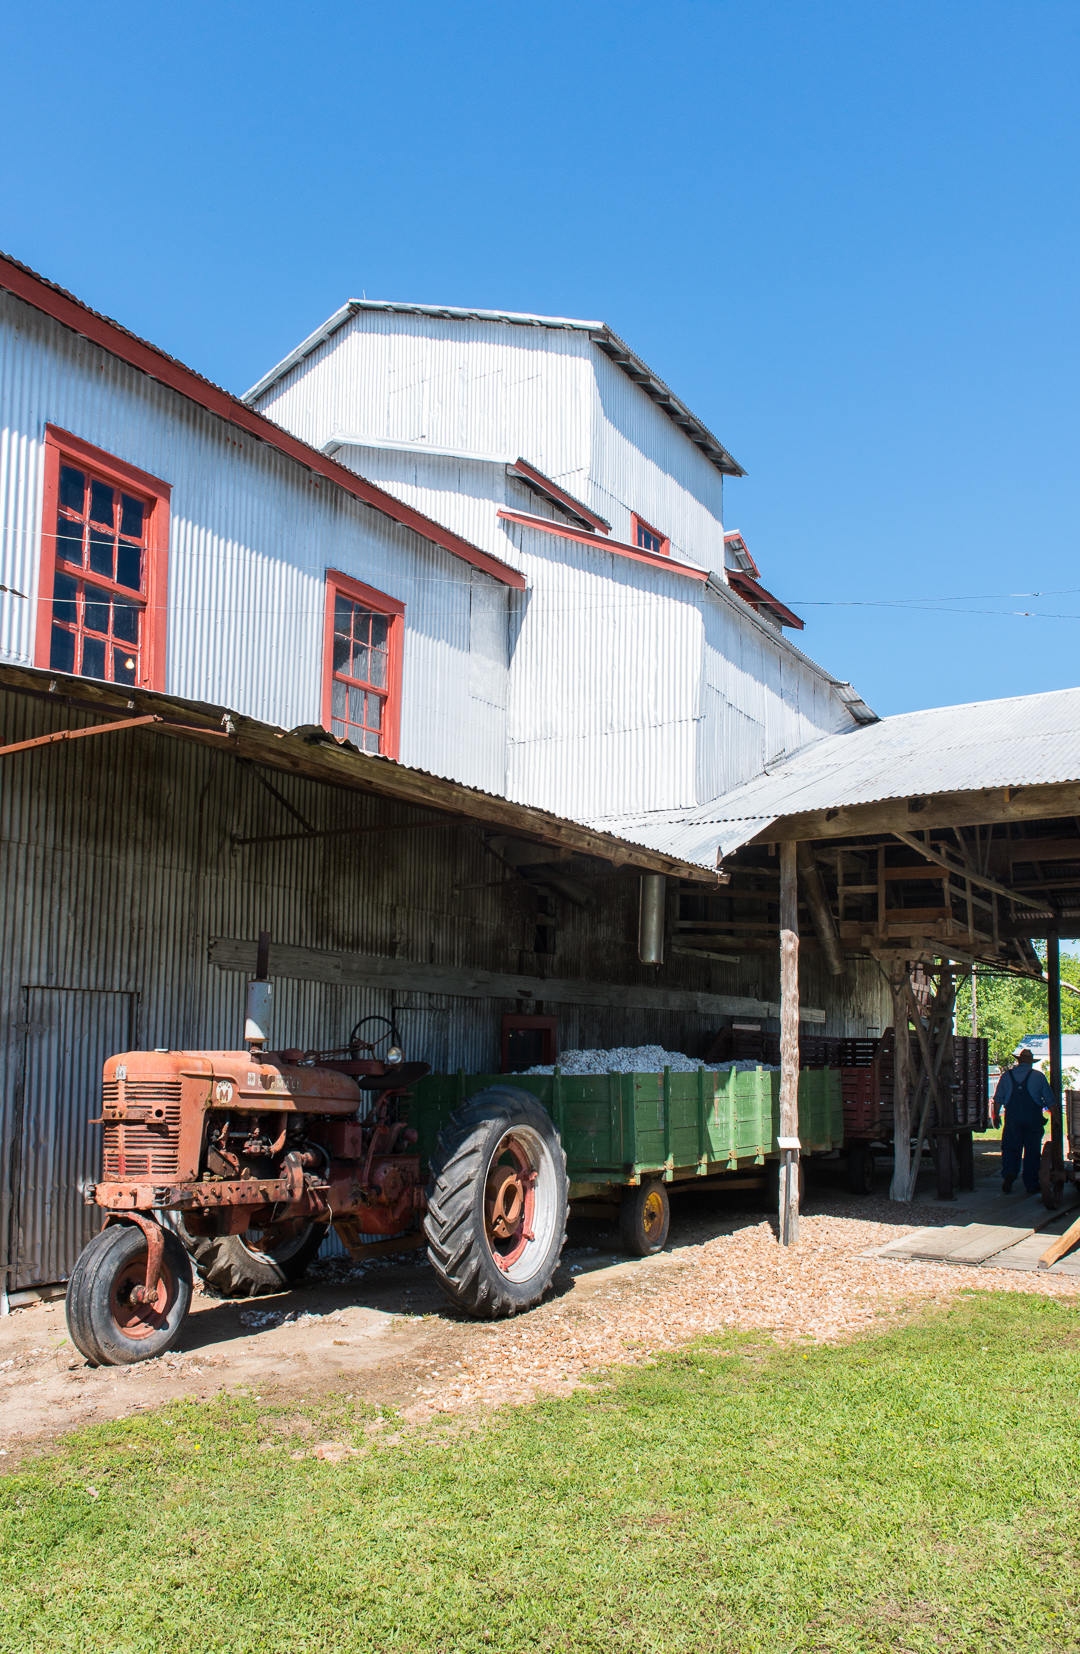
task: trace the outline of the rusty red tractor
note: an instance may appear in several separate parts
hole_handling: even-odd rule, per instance
[[[105,1212],[104,1228],[83,1249],[69,1280],[66,1307],[70,1337],[87,1359],[101,1365],[130,1363],[160,1355],[176,1342],[191,1302],[194,1264],[202,1278],[225,1297],[279,1290],[303,1276],[331,1225],[352,1257],[371,1255],[362,1237],[398,1237],[393,1246],[423,1243],[446,1295],[460,1309],[481,1319],[505,1316],[533,1306],[548,1287],[562,1251],[568,1207],[566,1160],[553,1122],[538,1101],[521,1091],[498,1086],[474,1098],[451,1117],[432,1153],[426,1184],[409,1111],[409,1085],[428,1071],[428,1064],[404,1062],[394,1028],[366,1041],[359,1023],[345,1046],[330,1051],[265,1050],[271,987],[265,979],[267,938],[262,937],[257,980],[249,984],[245,1051],[132,1051],[107,1060],[103,1083],[103,1172],[86,1196]]]

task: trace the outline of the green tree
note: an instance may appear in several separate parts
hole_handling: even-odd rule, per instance
[[[956,1008],[956,1032],[969,1035],[974,1031],[989,1040],[989,1062],[1006,1066],[1012,1062],[1015,1049],[1025,1036],[1048,1033],[1047,989],[1043,983],[978,968],[976,990],[977,1030],[972,1028],[972,986],[970,976],[959,983]],[[1063,1033],[1080,1033],[1080,995],[1062,990],[1061,1024]],[[1061,979],[1080,988],[1080,957],[1061,954]],[[1045,947],[1038,950],[1045,962]]]

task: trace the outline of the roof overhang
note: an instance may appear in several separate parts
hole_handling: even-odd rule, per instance
[[[656,374],[604,322],[419,303],[350,299],[246,392],[243,400],[251,405],[359,312],[381,312],[466,321],[496,322],[513,325],[582,332],[655,403],[722,474],[741,477],[747,474],[721,443]]]
[[[527,583],[520,572],[409,506],[290,433],[237,398],[100,313],[7,255],[0,254],[0,287],[160,383],[341,488],[350,495],[506,585],[522,591]]]
[[[727,569],[728,583],[743,597],[752,604],[774,615],[778,623],[800,630],[804,629],[804,622],[755,580],[745,571],[738,569]]]
[[[614,540],[607,536],[573,528],[567,524],[515,510],[500,508],[496,514],[500,519],[520,525],[649,565],[655,568],[703,582],[709,580],[709,570],[693,564],[688,564],[664,554],[650,552],[640,547]]]
[[[152,714],[159,722],[146,726],[163,735],[187,740],[277,771],[443,813],[466,822],[612,863],[716,884],[718,875],[671,855],[631,843],[623,837],[441,777],[362,752],[315,725],[287,731],[217,705],[151,691],[117,688],[108,683],[0,662],[0,689],[28,696],[73,712],[98,714],[118,723]]]

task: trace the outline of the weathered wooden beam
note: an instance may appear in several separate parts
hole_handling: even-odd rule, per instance
[[[705,1015],[743,1015],[766,1018],[780,1016],[781,1004],[748,997],[585,980],[529,977],[459,966],[432,965],[387,956],[314,949],[271,943],[269,971],[272,976],[356,986],[434,993],[469,999],[533,1000],[667,1011],[687,1011]],[[224,970],[254,971],[257,943],[243,939],[213,938],[209,948],[209,962]],[[825,1023],[824,1009],[803,1006],[801,1017],[806,1022]]]
[[[1080,782],[1067,782],[1011,789],[993,788],[942,793],[910,802],[907,798],[802,812],[778,818],[748,842],[757,847],[781,840],[827,840],[883,834],[903,830],[982,825],[1063,817],[1080,813]],[[909,802],[920,803],[917,812],[909,809]]]
[[[845,967],[844,956],[830,904],[826,894],[820,870],[809,844],[800,844],[797,848],[797,864],[798,876],[804,892],[812,923],[828,970],[833,977],[843,975]]]
[[[780,1146],[782,1151],[780,1177],[779,1226],[781,1245],[796,1245],[799,1238],[799,1130],[798,1111],[800,1006],[799,1001],[799,952],[797,850],[794,841],[783,841],[780,846],[780,930],[781,952],[780,1048],[781,1066],[780,1093]]]
[[[997,882],[968,865],[934,850],[930,845],[922,843],[912,835],[895,828],[892,835],[922,855],[930,862],[937,865],[962,878],[969,879],[978,885],[1029,907],[1034,905],[1030,901],[1025,903],[1021,897],[1008,886]]]

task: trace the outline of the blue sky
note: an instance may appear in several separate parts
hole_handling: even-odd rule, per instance
[[[354,4],[333,8],[189,1],[181,8],[39,2],[6,12],[4,94],[0,104],[0,246],[231,389],[243,390],[348,296],[385,297],[602,318],[633,345],[719,436],[750,473],[726,488],[726,526],[742,529],[769,585],[808,621],[799,643],[883,713],[1080,683],[1077,304],[1080,9],[1075,3],[666,0],[666,4]]]

